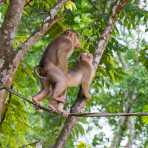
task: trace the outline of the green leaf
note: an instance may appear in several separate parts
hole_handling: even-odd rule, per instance
[[[70,0],[67,2],[66,1],[65,8],[71,10],[72,11],[77,9],[75,3]]]
[[[142,119],[144,123],[144,124],[148,124],[148,117],[146,116],[144,117],[142,117]],[[145,105],[143,110],[144,112],[148,112],[148,105]]]

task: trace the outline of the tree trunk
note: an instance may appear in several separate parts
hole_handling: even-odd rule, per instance
[[[112,11],[112,13],[108,21],[108,23],[101,36],[96,49],[94,60],[94,65],[96,69],[97,67],[100,62],[100,60],[104,51],[106,47],[112,31],[112,29],[114,25],[117,14],[121,11],[125,4],[127,4],[128,0],[121,0],[121,3],[119,0],[117,3],[113,8]],[[54,148],[63,148],[66,142],[66,141],[70,134],[72,130],[72,129],[76,123],[77,123],[79,118],[77,117],[71,117],[71,116],[65,121],[64,126],[61,131],[53,147]],[[80,112],[84,109],[86,100],[84,97],[83,95],[82,97],[81,88],[78,95],[76,101],[72,107],[71,112]]]
[[[14,37],[15,39],[15,34],[18,26],[20,22],[23,11],[25,0],[10,0],[10,4],[6,15],[0,31],[0,76],[1,80],[5,86],[10,87],[12,83],[12,77],[10,76],[13,68],[14,68],[12,62],[13,64],[13,59],[15,55],[15,51],[12,48],[12,44]],[[6,102],[7,95],[7,93],[5,90],[1,90],[0,93],[0,122],[1,122],[4,116],[7,100]]]
[[[62,6],[63,4],[67,2],[67,0],[61,0],[52,8],[50,12],[50,16],[46,18],[43,25],[41,25],[41,26],[37,32],[33,34],[19,47],[20,49],[18,53],[14,53],[16,52],[12,49],[12,42],[15,36],[16,29],[20,21],[21,15],[23,10],[24,2],[23,0],[11,0],[10,6],[9,8],[1,30],[2,34],[0,34],[0,77],[2,82],[6,87],[10,87],[12,85],[12,81],[16,71],[21,61],[30,48],[50,29],[52,25],[56,23],[56,22],[60,19],[55,17],[58,12]],[[0,121],[1,123],[4,118],[4,117],[8,99],[6,99],[8,96],[7,92],[4,90],[0,90]]]

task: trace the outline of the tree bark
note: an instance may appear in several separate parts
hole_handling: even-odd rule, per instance
[[[18,24],[20,21],[20,19],[15,19],[17,15],[20,18],[20,11],[19,11],[8,10],[8,13],[12,13],[16,12],[16,15],[14,18],[14,19],[7,17],[5,17],[9,20],[4,21],[1,32],[3,33],[0,37],[0,61],[0,67],[1,73],[0,77],[2,82],[6,87],[10,87],[12,85],[12,81],[16,71],[21,61],[30,48],[50,29],[52,25],[56,23],[59,19],[60,18],[55,17],[58,12],[62,6],[63,4],[67,2],[67,0],[61,0],[51,9],[50,14],[50,16],[45,19],[44,24],[23,43],[19,48],[20,50],[19,49],[18,53],[15,53],[9,43],[9,47],[7,44],[8,47],[4,48],[4,46],[7,42],[8,39],[8,42],[10,37],[12,42],[14,38],[13,36],[13,39],[11,34],[14,34],[16,29],[16,27],[14,27],[12,28],[13,25],[16,26],[15,24]],[[4,118],[5,111],[6,111],[7,102],[8,98],[7,100],[8,93],[4,90],[0,90],[0,122],[2,122]],[[24,4],[22,0],[12,0],[11,3],[15,1],[19,1],[18,6],[19,10],[20,10],[20,5]],[[8,35],[8,38],[5,42],[4,40],[7,32],[10,32]],[[16,9],[16,4],[15,3],[15,7],[12,7],[12,3],[9,9]],[[5,24],[12,24],[10,25],[7,26],[11,28],[12,29],[7,28],[6,26],[8,25]],[[9,55],[5,54],[7,53],[11,54]],[[16,20],[17,20],[17,22],[13,22]]]
[[[122,1],[118,1],[116,5],[113,7],[111,15],[109,18],[107,25],[102,34],[99,41],[98,42],[94,58],[94,63],[95,69],[96,69],[99,63],[103,53],[106,47],[112,31],[112,29],[114,25],[116,18],[117,14],[121,11],[125,4],[126,5],[128,1],[129,0],[120,0]],[[54,148],[64,148],[65,143],[71,132],[74,125],[78,122],[79,118],[77,117],[68,117],[64,124],[64,125],[53,147]],[[86,100],[82,94],[80,89],[78,96],[74,104],[71,109],[71,112],[80,112],[84,109]]]
[[[13,67],[12,62],[15,55],[15,51],[12,48],[12,44],[14,37],[15,39],[15,34],[21,19],[25,2],[25,0],[10,0],[10,4],[6,15],[0,31],[0,76],[1,80],[6,86],[10,87],[11,83],[12,83],[12,79],[9,75],[10,72]],[[7,92],[3,90],[1,90],[0,93],[0,121],[2,121],[5,110],[6,100],[7,96]]]

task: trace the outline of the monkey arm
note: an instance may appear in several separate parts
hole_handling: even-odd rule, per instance
[[[49,79],[47,78],[40,78],[40,79],[42,85],[41,89],[37,94],[32,97],[32,100],[37,103],[38,103],[44,99],[48,94],[51,94],[52,90],[52,89],[49,83]]]
[[[82,81],[82,84],[81,85],[84,96],[88,99],[92,98],[91,97],[91,95],[89,93],[89,86],[90,84],[88,80],[84,78]]]

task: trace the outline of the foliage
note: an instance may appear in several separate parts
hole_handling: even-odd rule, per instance
[[[148,98],[147,100],[148,92],[148,80],[147,76],[148,74],[147,45],[146,47],[147,41],[143,39],[139,44],[140,49],[136,50],[136,47],[131,47],[128,41],[129,37],[133,41],[132,30],[134,30],[137,35],[136,28],[140,25],[147,25],[148,13],[145,9],[140,7],[138,0],[131,0],[119,16],[118,21],[115,26],[105,52],[101,60],[101,64],[99,65],[90,91],[92,95],[92,99],[87,104],[86,111],[95,111],[120,112],[124,111],[124,106],[126,102],[130,100],[134,90],[136,93],[137,99],[132,105],[132,110],[135,112],[147,111]],[[83,51],[94,53],[98,41],[101,33],[105,27],[115,0],[111,1],[103,0],[77,0],[75,1],[69,0],[57,15],[63,18],[57,23],[53,27],[38,43],[36,43],[23,60],[17,71],[13,84],[13,88],[23,95],[31,99],[31,96],[35,94],[39,89],[40,83],[33,71],[34,68],[38,63],[44,50],[48,43],[52,41],[61,33],[69,27],[79,33],[81,44],[81,48],[75,51],[75,52],[70,59],[70,67],[74,67],[79,54]],[[35,141],[41,141],[45,148],[53,144],[63,125],[65,119],[64,119],[59,116],[50,115],[44,112],[40,113],[35,110],[32,105],[29,104],[15,96],[10,95],[10,100],[5,119],[1,127],[0,140],[0,147],[4,148],[7,147],[20,147],[34,142]],[[46,0],[32,0],[29,4],[25,6],[24,12],[19,29],[18,29],[16,38],[13,44],[14,48],[18,49],[19,45],[27,39],[42,24],[44,19],[49,15],[50,8],[55,5],[56,1]],[[98,130],[102,128],[98,125],[99,119],[90,121],[94,124],[89,126],[89,120],[82,118],[75,128],[74,128],[68,141],[66,147],[75,147],[75,144],[78,140],[77,148],[88,148],[92,146],[105,145],[107,138],[105,140],[105,135],[102,131],[99,135],[95,134],[91,137],[92,143],[87,145],[84,141],[77,139],[82,136],[87,136],[89,132],[92,132],[94,127]],[[135,129],[139,136],[139,140],[146,143],[146,139],[142,140],[139,134],[148,133],[147,125],[148,119],[146,118],[136,118]],[[68,90],[68,99],[66,103],[66,109],[70,108],[74,101],[78,92],[78,88],[73,88]],[[9,3],[6,3],[0,6],[0,26],[1,26]],[[118,127],[118,118],[108,118],[108,124],[112,127],[112,131]],[[123,67],[121,59],[119,57],[118,53],[120,53],[124,61],[127,65],[127,68]],[[43,104],[47,107],[47,100],[46,98]],[[87,131],[86,124],[90,128],[88,132]]]

